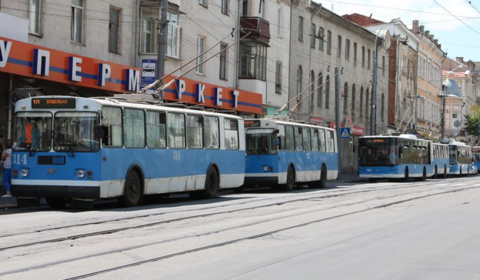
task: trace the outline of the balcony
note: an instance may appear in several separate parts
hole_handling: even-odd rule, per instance
[[[245,40],[257,41],[267,45],[269,44],[270,35],[269,22],[259,17],[241,17],[241,39],[245,36]],[[245,35],[249,34],[248,36]]]

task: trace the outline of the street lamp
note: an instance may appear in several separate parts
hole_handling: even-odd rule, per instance
[[[442,84],[442,94],[438,96],[442,98],[442,106],[441,125],[441,140],[443,140],[445,136],[445,112],[446,102],[445,100],[447,96],[446,91],[447,93],[447,89],[451,87],[451,82],[449,81],[449,77],[456,69],[465,67],[465,65],[461,64],[449,71],[447,71],[447,74],[445,80]]]
[[[377,41],[380,34],[383,29],[384,28],[388,25],[396,22],[396,19],[394,19],[389,22],[383,25],[380,29],[375,32],[375,48],[374,63],[374,67],[372,75],[372,88],[371,107],[370,130],[370,134],[372,135],[376,135],[376,122],[377,110],[376,106],[377,100],[377,90],[378,56],[378,46]],[[388,49],[389,47],[389,41],[386,45],[385,43],[385,48]],[[386,34],[382,37],[386,37],[390,35]]]

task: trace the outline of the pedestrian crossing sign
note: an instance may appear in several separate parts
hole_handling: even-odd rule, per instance
[[[344,127],[340,129],[340,138],[344,139],[345,138],[350,138],[350,128],[348,127]]]

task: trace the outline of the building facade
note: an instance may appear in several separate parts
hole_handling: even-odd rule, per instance
[[[371,133],[372,127],[378,134],[387,132],[388,78],[388,55],[386,45],[390,40],[388,32],[385,37],[377,35],[313,2],[306,0],[292,2],[290,49],[290,81],[289,88],[290,112],[295,119],[335,127],[338,113],[340,126],[350,127],[350,137],[342,138],[339,142],[341,153],[341,172],[346,173],[354,173],[358,170],[357,161],[357,153],[358,137]],[[377,88],[375,97],[372,85],[374,69],[377,69]],[[378,43],[378,68],[374,68],[375,50],[375,43]]]
[[[134,67],[136,56],[134,44],[136,8],[133,0],[121,0],[114,2],[74,0],[68,1],[54,0],[50,1],[38,0],[19,1],[5,0],[0,2],[0,21],[5,23],[0,28],[1,55],[0,70],[0,138],[2,142],[12,137],[11,129],[13,124],[13,104],[17,99],[30,95],[45,95],[105,96],[128,91],[134,91],[138,88],[139,70]],[[130,73],[133,80],[126,79]]]

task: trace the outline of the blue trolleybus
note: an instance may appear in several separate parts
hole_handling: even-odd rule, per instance
[[[449,175],[463,176],[467,176],[470,174],[476,174],[477,172],[475,163],[473,162],[472,153],[472,147],[462,142],[456,141],[451,139],[448,145],[449,149],[450,169]]]
[[[418,180],[424,180],[428,177],[434,175],[432,165],[433,154],[432,151],[432,142],[428,140],[420,139],[413,135],[389,135],[387,136],[368,136],[360,137],[359,142],[359,177],[363,178],[367,178],[371,181],[375,181],[379,179],[404,179],[415,178]]]
[[[293,189],[295,185],[307,184],[311,187],[325,187],[327,180],[335,180],[338,176],[338,155],[335,130],[315,125],[301,123],[279,119],[245,119],[246,139],[246,151],[245,186],[279,186],[284,190],[288,191]]]
[[[237,116],[136,102],[115,98],[90,98],[50,96],[29,98],[18,101],[15,106],[16,115],[12,164],[12,193],[19,197],[45,197],[50,207],[63,208],[71,198],[89,199],[106,198],[117,198],[124,206],[134,206],[141,202],[143,195],[179,192],[189,192],[195,196],[214,197],[218,188],[235,188],[244,184],[245,162],[245,144],[243,119]]]
[[[449,173],[450,168],[449,155],[449,149],[448,145],[439,143],[432,143],[433,153],[433,158],[432,165],[434,172],[433,177],[437,179],[440,175],[444,178],[446,178],[448,173]]]

